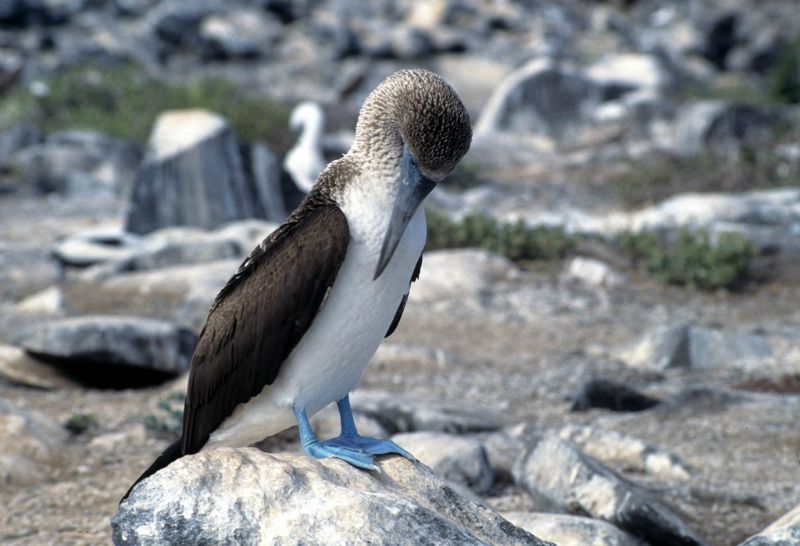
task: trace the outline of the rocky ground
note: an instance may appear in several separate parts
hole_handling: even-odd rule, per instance
[[[114,541],[147,544],[145,515],[179,533],[251,532],[241,543],[286,532],[254,523],[239,506],[261,513],[286,502],[285,522],[304,522],[303,500],[341,494],[291,539],[319,543],[335,531],[342,541],[412,542],[422,534],[459,543],[533,543],[533,537],[498,520],[494,511],[541,539],[561,544],[800,544],[800,430],[799,274],[800,183],[800,89],[797,9],[787,1],[486,2],[478,0],[356,4],[330,1],[201,3],[116,0],[104,2],[17,2],[0,8],[0,498],[0,541],[4,544],[108,544],[119,498],[178,430],[188,359],[211,300],[250,248],[272,229],[298,197],[279,165],[293,139],[283,110],[306,98],[319,101],[327,114],[326,153],[335,156],[347,147],[358,107],[368,91],[399,66],[423,66],[444,74],[465,101],[476,126],[473,148],[451,180],[429,198],[437,223],[439,247],[485,246],[428,251],[400,326],[370,363],[353,404],[362,431],[395,439],[441,476],[388,457],[375,477],[333,462],[311,463],[295,456],[296,433],[289,431],[259,446],[276,457],[245,449],[200,457],[141,487],[114,522]],[[470,235],[463,218],[476,213],[496,223],[523,221],[523,243]],[[214,482],[220,505],[170,509],[174,482],[184,472],[187,499]],[[351,535],[366,514],[395,535]],[[336,414],[325,411],[314,423],[322,436],[336,435]],[[156,117],[148,105],[211,109]],[[223,77],[228,87],[178,87],[205,77]],[[225,207],[196,207],[220,199],[218,192],[248,196]],[[113,99],[121,81],[149,99]],[[232,509],[231,529],[213,525],[213,514]],[[179,517],[184,508],[195,510],[198,528]],[[249,485],[237,494],[231,475]],[[687,232],[706,242],[680,242]],[[530,235],[545,225],[544,240]],[[220,533],[211,542],[235,540]]]

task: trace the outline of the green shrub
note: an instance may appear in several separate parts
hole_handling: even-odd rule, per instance
[[[800,103],[800,36],[791,43],[785,47],[774,69],[771,71],[769,79],[769,95],[774,101],[782,103],[796,104]]]
[[[145,415],[143,421],[146,429],[159,436],[166,437],[172,437],[180,435],[182,431],[183,413],[183,406],[185,397],[184,393],[177,391],[173,391],[164,399],[158,401],[157,406],[157,412]]]
[[[721,234],[715,242],[711,242],[707,233],[693,233],[685,229],[680,232],[676,240],[670,243],[655,233],[626,234],[619,239],[622,247],[633,256],[634,260],[658,280],[666,284],[673,284],[709,290],[720,289],[735,289],[741,287],[748,278],[750,264],[755,255],[755,248],[744,236],[734,233]]]
[[[427,213],[428,231],[428,240],[426,249],[431,250],[451,248],[480,247],[504,256],[514,261],[535,260],[555,260],[563,258],[575,244],[574,238],[568,235],[559,227],[543,227],[529,228],[521,221],[514,223],[501,223],[485,215],[471,214],[457,222],[440,213],[428,209]]]
[[[140,68],[131,65],[123,67],[104,69],[89,66],[73,69],[55,76],[46,81],[49,91],[41,96],[34,96],[22,88],[4,99],[0,109],[3,118],[10,121],[31,120],[48,132],[71,128],[80,128],[100,131],[119,138],[142,141],[147,138],[157,115],[165,110],[188,108],[205,108],[226,117],[240,137],[246,141],[265,140],[276,152],[283,153],[291,144],[291,138],[287,129],[289,111],[285,106],[276,102],[244,96],[233,84],[220,78],[203,79],[180,85],[173,85],[151,78]]]
[[[98,427],[98,421],[96,416],[92,414],[82,413],[75,413],[64,423],[64,427],[72,434],[78,435]]]

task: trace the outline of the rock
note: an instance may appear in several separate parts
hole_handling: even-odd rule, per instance
[[[119,260],[127,258],[130,253],[130,249],[141,244],[140,237],[126,233],[114,228],[106,229],[102,228],[89,230],[67,237],[56,244],[51,251],[51,255],[64,266],[83,268],[100,263]]]
[[[520,457],[524,455],[528,444],[522,439],[504,429],[505,430],[478,435],[478,438],[482,444],[486,452],[490,464],[494,472],[496,481],[509,483],[513,481],[512,474],[514,465]]]
[[[158,118],[150,138],[148,154],[140,167],[126,219],[126,230],[135,233],[144,234],[166,226],[187,225],[210,229],[231,221],[247,218],[267,218],[268,202],[273,198],[268,187],[256,186],[259,180],[254,181],[243,161],[238,141],[227,121],[213,113],[202,110],[182,110],[162,113]]]
[[[560,546],[646,546],[643,542],[606,522],[585,517],[557,514],[529,512],[501,512],[502,516],[517,526],[545,540],[550,541]]]
[[[624,384],[603,379],[593,379],[584,384],[581,390],[576,396],[571,411],[586,411],[593,408],[602,408],[620,412],[630,412],[643,411],[658,405],[661,401],[643,394]]]
[[[578,140],[580,132],[591,118],[593,112],[604,100],[603,86],[598,84],[574,67],[547,59],[537,59],[511,74],[496,89],[479,118],[475,130],[476,136],[498,131],[522,135],[530,134],[551,139],[560,144],[573,143]]]
[[[28,124],[21,124],[0,132],[0,167],[4,168],[10,159],[16,152],[29,146],[40,144],[44,139],[43,135],[39,129],[32,125]]]
[[[152,545],[194,543],[257,545],[265,542],[321,544],[330,542],[332,537],[345,544],[396,544],[400,543],[459,544],[545,544],[526,532],[511,525],[496,513],[465,499],[429,470],[399,457],[378,458],[379,473],[364,472],[335,459],[313,460],[301,454],[270,455],[253,448],[222,448],[184,457],[137,486],[127,500],[121,504],[112,521],[112,537],[114,544]]]
[[[430,400],[423,400],[387,393],[360,390],[351,394],[351,404],[355,413],[362,413],[375,419],[390,433],[422,431],[434,431],[456,433],[490,431],[498,429],[502,422],[501,416],[485,408],[477,408],[472,405]]]
[[[243,10],[233,10],[218,14],[212,14],[203,19],[198,29],[199,45],[201,56],[204,60],[221,61],[240,59],[254,59],[259,57],[270,48],[271,44],[279,35],[280,29],[273,23],[255,11]]]
[[[587,68],[587,75],[595,81],[609,87],[614,86],[622,89],[643,90],[658,92],[668,89],[674,85],[674,78],[659,59],[652,55],[632,53],[624,53],[605,56]]]
[[[559,431],[559,437],[575,445],[583,452],[607,465],[623,470],[650,474],[662,480],[673,482],[686,482],[692,477],[685,462],[676,455],[646,442],[618,432],[591,426],[567,425]]]
[[[197,228],[176,226],[159,229],[141,237],[113,229],[94,229],[72,235],[58,242],[51,253],[64,267],[89,268],[79,276],[87,280],[100,280],[122,272],[141,271],[230,259],[242,259],[259,243],[275,229],[278,225],[259,220],[246,220],[225,225],[217,230],[209,232]]]
[[[494,483],[493,472],[488,460],[486,452],[480,442],[476,439],[449,434],[433,432],[415,432],[394,435],[392,439],[399,445],[408,451],[421,462],[449,481],[467,486],[477,494],[486,494]]]
[[[453,298],[463,299],[474,296],[479,296],[495,288],[498,283],[520,278],[521,274],[518,268],[507,259],[482,249],[455,249],[425,252],[420,278],[414,284],[409,296],[410,302],[430,302]]]
[[[8,400],[0,398],[0,445],[2,449],[0,456],[0,483],[7,485],[28,485],[49,480],[49,466],[58,463],[66,434],[58,425],[45,417],[34,412],[25,411],[16,407]]]
[[[139,159],[138,147],[95,132],[74,130],[55,133],[42,143],[29,146],[19,151],[12,156],[10,163],[15,170],[19,171],[27,182],[41,192],[82,193],[91,193],[99,191],[120,192],[129,185]]]
[[[163,321],[133,317],[111,316],[86,316],[74,318],[59,319],[32,327],[19,335],[17,343],[32,355],[52,362],[73,363],[80,365],[101,364],[144,368],[176,374],[188,370],[189,362],[196,340],[196,335],[185,329]]]
[[[15,311],[22,314],[53,315],[59,315],[63,314],[65,309],[63,293],[58,286],[53,286],[25,298],[14,306]]]
[[[570,444],[552,435],[547,435],[534,444],[514,468],[514,480],[541,504],[556,510],[585,515],[608,522],[650,544],[671,545],[699,545],[703,543],[668,507],[645,493],[632,483],[626,480],[598,461],[582,453]]]
[[[644,336],[638,343],[619,351],[618,356],[622,361],[631,366],[655,370],[663,370],[672,368],[713,369],[761,369],[772,360],[773,354],[769,345],[763,337],[758,335],[736,333],[710,329],[689,324],[680,324],[657,328]]]
[[[242,260],[236,259],[190,265],[167,267],[158,270],[123,273],[109,277],[100,275],[100,279],[79,277],[78,281],[65,286],[65,297],[70,308],[85,314],[116,314],[123,312],[147,316],[161,316],[198,332],[203,326],[214,298],[240,264]]]
[[[670,137],[662,146],[675,153],[683,155],[698,155],[707,151],[724,152],[736,151],[743,145],[762,146],[773,138],[781,116],[771,110],[753,105],[732,103],[716,100],[707,100],[687,104],[681,108],[672,124]]]
[[[0,344],[0,378],[13,384],[46,390],[50,390],[75,386],[75,384],[55,368],[44,363],[32,357],[20,347],[10,345]]]
[[[568,280],[578,280],[593,286],[600,286],[609,287],[622,285],[623,277],[615,271],[607,264],[595,259],[578,256],[569,261],[563,276]]]
[[[770,525],[757,535],[753,536],[742,542],[740,546],[790,546],[800,543],[800,506],[798,506]]]

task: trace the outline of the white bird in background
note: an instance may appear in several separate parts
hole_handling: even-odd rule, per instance
[[[322,152],[322,138],[324,130],[324,114],[322,108],[316,103],[307,101],[299,104],[293,111],[290,118],[290,126],[292,130],[301,131],[299,139],[285,157],[283,166],[292,178],[296,186],[305,193],[311,190],[317,178],[327,165]]]

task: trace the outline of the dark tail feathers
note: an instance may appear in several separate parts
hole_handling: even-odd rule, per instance
[[[120,501],[120,504],[128,497],[134,487],[140,482],[164,468],[182,456],[182,440],[180,437],[177,441],[167,447],[163,452],[151,465],[131,486]]]

